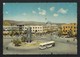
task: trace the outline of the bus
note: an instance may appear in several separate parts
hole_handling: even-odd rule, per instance
[[[55,46],[55,41],[48,41],[50,42],[40,43],[39,48],[40,49],[44,49],[49,48],[53,46]]]

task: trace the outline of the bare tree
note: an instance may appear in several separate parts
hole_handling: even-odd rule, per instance
[[[74,37],[73,36],[72,30],[69,30],[68,32],[68,36],[70,37]]]
[[[58,34],[59,37],[63,36],[62,35],[62,30],[61,29],[63,28],[59,27]]]

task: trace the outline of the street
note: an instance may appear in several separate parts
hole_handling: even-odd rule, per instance
[[[51,40],[55,41],[55,46],[47,49],[41,50],[39,48],[35,48],[35,49],[29,49],[29,50],[16,50],[16,49],[8,49],[7,51],[6,48],[13,38],[14,38],[14,39],[17,38],[16,36],[12,38],[10,38],[7,36],[3,38],[3,54],[7,55],[6,54],[51,54],[52,52],[53,54],[77,54],[77,40],[75,40],[74,42],[72,38],[60,38],[57,35],[52,35],[52,36],[51,35],[35,36],[34,38],[36,38],[33,40],[50,41]],[[67,42],[68,39],[70,42]],[[19,37],[18,37],[19,38]]]

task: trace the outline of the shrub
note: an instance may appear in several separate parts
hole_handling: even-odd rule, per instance
[[[73,37],[74,36],[71,30],[70,32],[69,30],[68,35],[69,37]]]
[[[14,45],[15,43],[15,46],[20,46],[21,42],[19,39],[13,39],[13,41],[12,41]]]
[[[21,39],[22,42],[25,42],[26,41],[26,37],[23,36]]]

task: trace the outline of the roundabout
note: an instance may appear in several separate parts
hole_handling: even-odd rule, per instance
[[[22,50],[33,49],[38,48],[40,43],[44,43],[41,41],[35,40],[37,41],[34,41],[30,42],[32,43],[22,42],[20,46],[15,46],[11,41],[8,45],[8,48],[11,49],[15,49],[19,50],[24,49]]]
[[[12,38],[10,38],[7,36],[9,38],[4,38],[3,41],[3,54],[7,55],[8,54],[51,54],[51,52],[54,54],[77,54],[77,40],[75,41],[72,40],[72,38],[66,38],[68,39],[65,38],[59,38],[56,36],[58,38],[54,38],[53,35],[52,38],[55,42],[56,40],[55,45],[56,43],[55,47],[52,47],[47,49],[41,50],[38,48],[40,43],[46,42],[50,41],[50,37],[51,37],[50,35],[45,35],[45,37],[41,36],[36,36],[34,40],[30,43],[25,42],[20,44],[22,45],[20,46],[16,46],[11,42]],[[8,50],[4,49],[7,47],[8,47]],[[67,42],[67,40],[71,41],[69,42]],[[17,37],[13,38],[16,39],[16,38]],[[34,38],[34,37],[33,36],[33,38]],[[43,37],[43,38],[42,39],[42,37]],[[20,38],[19,37],[19,39],[20,39]]]

